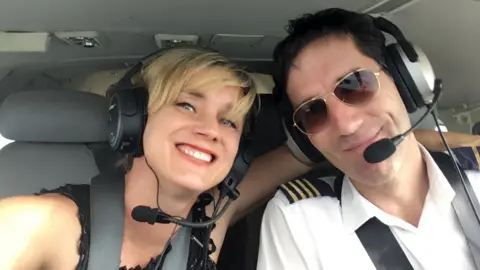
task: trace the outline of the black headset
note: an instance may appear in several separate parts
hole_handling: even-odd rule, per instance
[[[382,17],[375,18],[371,17],[376,28],[391,35],[397,41],[383,47],[383,53],[386,63],[387,70],[393,79],[408,113],[412,113],[421,108],[431,103],[434,97],[435,79],[433,68],[427,57],[420,48],[410,43],[397,26],[388,20]],[[277,108],[282,118],[283,127],[287,138],[286,142],[288,146],[302,162],[310,164],[318,163],[326,160],[324,156],[312,145],[308,137],[294,127],[292,118],[293,112],[293,108],[284,89],[275,88],[273,92],[276,96],[278,104]]]
[[[130,68],[120,80],[115,84],[111,86],[107,92],[107,97],[109,101],[109,127],[108,140],[112,149],[126,155],[130,155],[134,157],[138,157],[143,155],[143,135],[147,120],[148,112],[148,91],[145,87],[133,85],[132,78],[157,58],[169,51],[178,47],[161,49],[146,56]],[[247,116],[243,133],[241,138],[238,152],[234,161],[233,166],[225,179],[218,186],[221,191],[232,199],[236,199],[239,194],[236,188],[245,175],[249,168],[253,155],[251,148],[252,135],[255,125],[255,114],[258,110],[259,100],[257,96],[254,104]],[[202,48],[206,51],[213,52],[213,50]]]

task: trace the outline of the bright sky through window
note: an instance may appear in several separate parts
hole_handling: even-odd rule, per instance
[[[3,148],[3,147],[11,142],[12,142],[12,141],[5,138],[0,134],[0,149]]]

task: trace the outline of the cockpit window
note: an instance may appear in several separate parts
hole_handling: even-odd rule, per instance
[[[0,134],[0,149],[1,149],[8,144],[12,142],[12,140],[9,140],[5,138]]]

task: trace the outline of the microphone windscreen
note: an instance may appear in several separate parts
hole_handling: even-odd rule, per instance
[[[391,156],[396,150],[396,146],[394,144],[391,139],[385,138],[384,138],[370,145],[365,149],[364,154],[364,158],[368,163],[372,163],[372,164],[381,162],[385,160]]]
[[[132,211],[131,215],[133,219],[139,222],[146,222],[150,224],[154,224],[156,220],[156,218],[158,211],[147,206],[136,206]]]

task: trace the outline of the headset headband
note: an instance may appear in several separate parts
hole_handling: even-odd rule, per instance
[[[126,87],[133,87],[131,80],[133,76],[139,72],[143,67],[151,61],[155,59],[166,51],[167,49],[163,48],[155,51],[147,55],[142,58],[125,73],[124,76],[115,84],[121,88]]]
[[[413,46],[405,37],[400,29],[394,24],[390,21],[382,17],[378,17],[376,18],[372,17],[374,25],[380,30],[393,36],[399,45],[403,50],[410,61],[411,62],[417,62],[419,57],[416,51]]]

